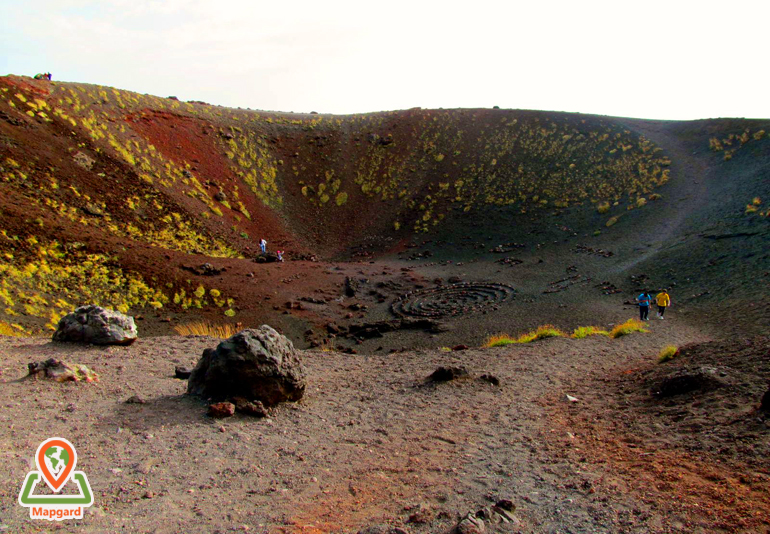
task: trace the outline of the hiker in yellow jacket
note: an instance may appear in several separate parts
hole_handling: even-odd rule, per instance
[[[661,292],[656,295],[656,302],[658,310],[657,311],[657,315],[661,320],[664,319],[664,314],[667,307],[671,305],[671,299],[668,293],[667,289],[662,289]]]

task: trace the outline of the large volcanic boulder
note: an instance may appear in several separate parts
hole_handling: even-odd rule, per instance
[[[54,341],[87,343],[101,345],[131,345],[137,338],[137,329],[133,318],[116,311],[109,310],[98,306],[90,305],[79,307],[73,312],[60,319],[57,329],[52,337]]]
[[[258,328],[245,330],[220,343],[216,349],[206,349],[191,375],[188,382],[188,393],[198,395],[216,400],[240,397],[250,400],[258,400],[268,406],[284,401],[296,401],[302,397],[306,388],[305,372],[297,351],[289,340],[266,324]]]

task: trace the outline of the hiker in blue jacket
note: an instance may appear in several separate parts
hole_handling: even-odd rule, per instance
[[[653,299],[649,292],[645,290],[645,291],[638,296],[636,300],[639,304],[640,320],[645,321],[649,321],[649,311],[651,303]]]

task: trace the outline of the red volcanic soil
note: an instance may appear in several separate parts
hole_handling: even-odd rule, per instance
[[[219,135],[211,124],[203,121],[176,115],[171,113],[146,110],[140,114],[127,116],[126,120],[132,124],[133,129],[150,141],[165,156],[183,166],[185,162],[191,162],[191,172],[206,177],[205,187],[214,195],[220,190],[230,191],[240,182],[233,173],[225,157],[214,143],[214,138]],[[301,250],[296,241],[286,227],[286,222],[279,219],[274,211],[264,208],[257,199],[251,196],[245,196],[245,204],[252,216],[251,226],[254,230],[251,249],[258,250],[256,245],[261,237],[270,237],[270,244],[273,249]],[[226,221],[232,225],[232,220],[226,217]]]

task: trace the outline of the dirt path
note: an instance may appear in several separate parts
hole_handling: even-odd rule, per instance
[[[661,191],[664,195],[658,206],[656,218],[645,221],[644,227],[635,229],[634,236],[638,243],[647,243],[646,247],[637,249],[623,262],[615,266],[615,272],[623,272],[652,258],[674,244],[679,243],[687,234],[683,230],[687,228],[688,221],[692,216],[702,210],[715,199],[709,197],[707,182],[708,164],[701,158],[696,156],[684,146],[680,136],[674,135],[661,123],[635,122],[625,125],[642,134],[658,146],[665,146],[666,155],[671,159],[671,172],[672,178]]]
[[[454,352],[417,352],[386,356],[367,356],[317,352],[304,356],[312,382],[303,402],[278,408],[270,420],[257,420],[240,417],[219,421],[205,417],[205,405],[184,395],[185,383],[171,377],[174,364],[189,364],[214,341],[208,338],[156,338],[140,341],[130,348],[79,348],[38,340],[0,339],[6,400],[0,419],[0,443],[9,454],[2,477],[2,518],[14,532],[32,532],[48,526],[31,523],[14,499],[37,443],[50,435],[67,435],[79,450],[81,468],[88,473],[98,501],[82,524],[98,530],[120,524],[128,532],[177,532],[182,524],[187,532],[212,532],[247,526],[255,532],[352,532],[375,523],[403,524],[409,533],[444,532],[461,516],[506,497],[517,504],[518,524],[498,527],[500,532],[675,532],[669,510],[635,495],[632,480],[606,482],[603,467],[564,452],[568,431],[552,414],[582,412],[590,401],[592,410],[602,410],[603,398],[585,394],[586,379],[649,360],[663,344],[703,339],[698,332],[673,322],[652,324],[653,332],[619,339],[551,340],[509,348]],[[78,386],[19,380],[28,361],[60,356],[94,367],[101,375],[100,384]],[[426,384],[424,379],[439,365],[465,365],[472,378],[441,384]],[[478,378],[489,373],[501,380],[500,388]],[[134,393],[146,400],[146,404],[123,404]],[[580,398],[579,403],[566,402],[566,393]]]

